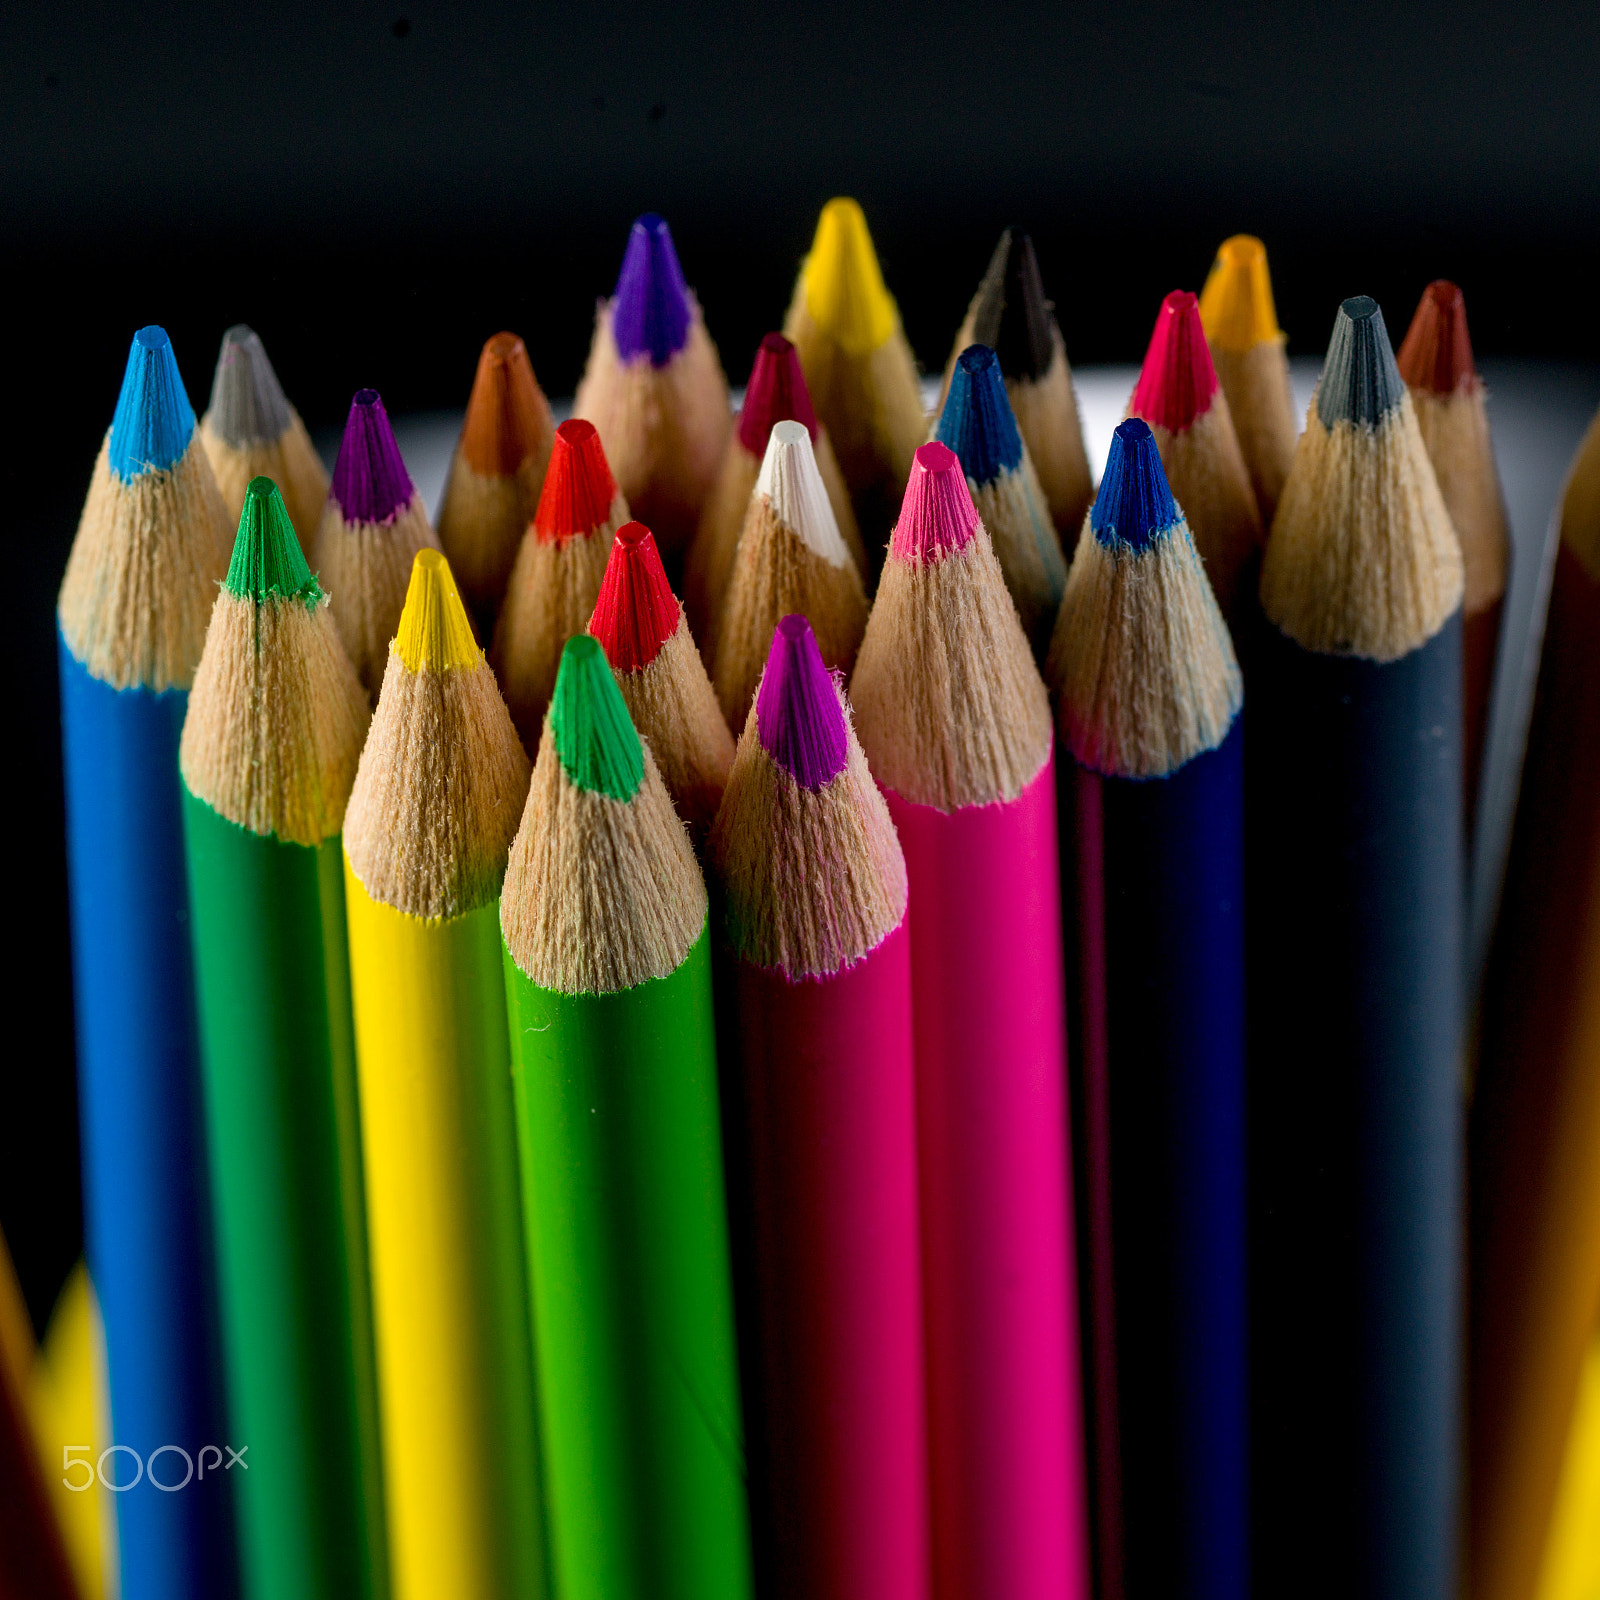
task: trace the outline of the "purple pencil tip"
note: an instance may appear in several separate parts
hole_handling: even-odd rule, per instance
[[[783,616],[776,628],[756,700],[757,730],[763,749],[806,790],[817,790],[844,770],[848,754],[844,714],[831,677],[821,657],[810,624],[802,614]]]
[[[685,344],[691,318],[689,294],[667,224],[659,215],[646,213],[633,224],[616,287],[612,311],[612,333],[619,354],[625,362],[647,352],[654,367],[664,366]]]
[[[330,495],[347,522],[388,522],[411,502],[414,491],[379,394],[375,389],[361,389],[354,395],[333,474]]]

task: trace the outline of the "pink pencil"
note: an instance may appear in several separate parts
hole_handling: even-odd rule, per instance
[[[767,1491],[778,1592],[790,1600],[927,1600],[927,1473],[906,872],[895,830],[804,616],[780,621],[758,692],[747,718],[709,848],[725,890],[743,1061],[756,1244]]]
[[[1089,1585],[1065,1074],[1066,1052],[1052,729],[1046,693],[956,455],[937,441],[919,447],[852,683],[862,741],[904,844],[909,883],[929,1390],[934,1594],[946,1600],[1081,1600]]]

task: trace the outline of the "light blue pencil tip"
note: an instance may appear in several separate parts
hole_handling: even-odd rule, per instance
[[[108,462],[113,473],[125,482],[150,471],[170,470],[187,448],[195,427],[195,417],[183,385],[166,331],[152,324],[135,333],[111,429]]]

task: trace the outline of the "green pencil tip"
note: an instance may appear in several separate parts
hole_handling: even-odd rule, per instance
[[[643,751],[600,642],[587,634],[569,639],[563,651],[549,712],[549,724],[561,765],[569,780],[580,789],[600,793],[619,801],[628,801],[638,792],[644,777]]]
[[[271,597],[300,599],[309,607],[318,603],[323,594],[306,561],[277,486],[269,477],[256,477],[246,489],[236,540],[224,585],[229,594],[260,603]]]

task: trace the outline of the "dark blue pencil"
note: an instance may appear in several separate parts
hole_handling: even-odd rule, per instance
[[[230,546],[226,516],[165,331],[151,326],[136,334],[112,426],[99,456],[60,595],[58,625],[87,1254],[103,1313],[115,1453],[103,1459],[108,1480],[131,1487],[116,1496],[122,1600],[211,1600],[236,1592],[231,1506],[223,1462],[224,1429],[189,944],[177,753],[189,688]]]

